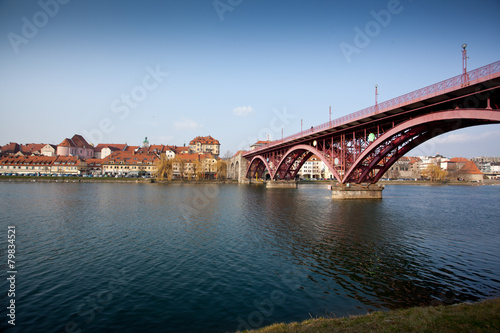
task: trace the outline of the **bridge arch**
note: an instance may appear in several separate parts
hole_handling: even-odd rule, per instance
[[[262,179],[264,176],[264,174],[266,170],[268,171],[272,178],[272,171],[267,161],[264,157],[258,155],[254,157],[253,157],[249,164],[248,165],[246,174],[246,178],[251,179],[253,179],[256,175],[261,177]]]
[[[500,114],[499,110],[484,109],[456,109],[426,114],[403,122],[388,131],[379,137],[373,142],[362,152],[349,169],[342,180],[342,183],[354,182],[359,183],[365,182],[374,183],[378,181],[382,176],[398,159],[417,146],[435,137],[448,132],[472,126],[490,124],[500,123]]]
[[[336,179],[340,182],[341,178],[336,169],[332,165],[329,160],[325,157],[321,151],[310,145],[300,144],[289,149],[283,156],[277,165],[277,167],[274,172],[271,176],[272,179],[283,179],[287,178],[294,179],[300,169],[303,165],[312,155],[316,155],[326,166],[332,173]],[[300,157],[300,161],[298,165],[295,165],[295,163]]]

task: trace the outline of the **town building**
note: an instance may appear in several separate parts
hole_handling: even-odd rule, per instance
[[[101,161],[102,173],[112,176],[140,175],[144,174],[151,175],[156,174],[157,170],[157,163],[159,159],[158,155],[151,153],[141,153],[133,151],[115,151]]]
[[[10,144],[5,145],[0,148],[0,156],[14,155],[20,151],[20,147],[19,144],[12,142],[8,143]]]
[[[56,155],[57,150],[57,146],[52,144],[46,144],[45,146],[41,148],[41,155],[46,156],[56,156],[57,154]]]
[[[57,156],[51,166],[51,174],[66,174],[75,175],[86,174],[87,169],[87,165],[86,161],[78,156]]]
[[[8,156],[0,159],[0,172],[4,174],[6,173],[27,174],[47,175],[52,174],[63,174],[78,175],[86,172],[86,161],[76,156],[27,156],[19,155],[17,156]]]
[[[46,145],[44,144],[40,144],[30,143],[28,144],[21,144],[20,147],[20,153],[25,156],[37,155],[41,155],[42,148]]]
[[[472,160],[467,160],[464,164],[458,171],[456,175],[458,181],[459,180],[469,182],[483,182],[483,174],[475,164]]]
[[[403,156],[391,166],[391,168],[384,174],[383,178],[394,179],[415,179],[420,178],[421,174],[421,170],[420,168],[421,162],[420,158]],[[429,164],[424,165],[427,167]]]
[[[258,141],[250,146],[250,150],[254,150],[265,145],[269,144],[272,141],[268,140],[264,141],[260,140],[262,141]]]
[[[67,138],[62,141],[57,147],[57,152],[55,153],[59,156],[77,156],[81,158],[94,158],[94,147],[87,142],[81,135],[75,134],[71,139]]]
[[[207,136],[203,137],[199,136],[189,142],[189,153],[198,153],[196,154],[211,153],[218,157],[220,153],[220,142],[212,137],[211,136]]]
[[[86,174],[96,176],[102,175],[103,174],[102,169],[102,164],[103,160],[101,159],[86,159],[87,166],[86,169]]]
[[[316,155],[313,155],[303,164],[298,173],[299,178],[310,179],[319,179],[324,177],[324,169],[325,165],[324,164]]]
[[[126,145],[128,144],[98,144],[94,149],[94,154],[96,159],[103,159],[110,155],[112,152],[117,151],[125,151],[128,146]]]

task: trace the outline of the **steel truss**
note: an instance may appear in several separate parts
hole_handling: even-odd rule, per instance
[[[271,180],[280,180],[295,179],[301,167],[313,155],[317,156],[329,169],[339,183],[376,183],[389,168],[401,157],[415,147],[439,135],[455,130],[475,125],[500,123],[500,110],[485,109],[457,109],[434,112],[407,119],[402,119],[398,122],[392,122],[368,126],[354,130],[339,131],[316,137],[311,137],[296,143],[264,151],[252,158],[247,169],[247,178],[265,178],[267,171]]]

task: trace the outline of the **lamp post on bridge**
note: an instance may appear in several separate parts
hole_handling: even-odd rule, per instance
[[[462,60],[463,78],[463,82],[462,84],[463,86],[468,84],[467,65],[467,59],[468,59],[466,50],[467,44],[463,43],[465,44],[462,44]]]
[[[375,84],[375,107],[377,111],[378,108],[378,84]]]
[[[331,110],[332,106],[330,104],[329,109],[329,121],[331,124]]]

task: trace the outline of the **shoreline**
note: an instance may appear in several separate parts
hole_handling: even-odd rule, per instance
[[[171,185],[192,184],[215,184],[238,183],[238,181],[229,179],[223,180],[179,180],[169,181],[165,180],[161,181],[154,178],[123,178],[101,177],[43,177],[31,176],[0,176],[0,182],[19,182],[30,183],[34,182],[43,183],[117,183],[140,184],[167,184]]]
[[[300,322],[282,323],[277,323],[257,329],[243,332],[256,333],[309,332],[321,333],[334,332],[419,332],[427,331],[432,332],[497,332],[500,328],[500,298],[494,298],[472,303],[460,303],[456,304],[406,308],[386,311],[377,311],[363,315],[334,318],[326,318],[322,317],[314,318]]]
[[[122,183],[145,184],[190,185],[201,184],[240,184],[237,180],[230,179],[220,180],[175,180],[171,181],[165,180],[158,180],[155,178],[123,178],[101,177],[63,177],[17,176],[0,176],[0,182],[29,182],[52,183]],[[379,181],[377,185],[394,185],[431,186],[477,186],[500,185],[500,180],[486,180],[480,183],[464,182],[448,182],[440,183],[425,181]],[[328,180],[309,181],[299,181],[298,185],[330,185],[336,183]],[[263,185],[263,182],[252,183],[252,185]]]

